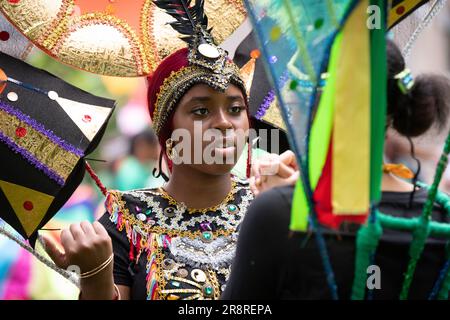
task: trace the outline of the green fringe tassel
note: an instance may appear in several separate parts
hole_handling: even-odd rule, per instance
[[[410,255],[410,260],[404,278],[400,299],[403,300],[407,299],[409,294],[409,290],[412,282],[418,260],[422,254],[429,231],[430,219],[433,207],[438,191],[438,187],[442,178],[443,173],[446,168],[450,151],[450,132],[445,143],[444,149],[435,173],[434,181],[429,190],[428,197],[423,210],[418,226],[414,231],[413,236],[413,240],[411,244],[409,253]],[[445,282],[447,284],[447,278]]]

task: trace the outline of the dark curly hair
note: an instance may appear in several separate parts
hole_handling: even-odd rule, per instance
[[[388,125],[395,129],[397,132],[406,137],[416,137],[422,135],[434,125],[439,129],[446,127],[448,121],[450,106],[450,80],[444,76],[429,74],[425,74],[415,77],[415,81],[413,86],[409,92],[405,94],[400,90],[395,76],[405,69],[405,61],[399,49],[392,40],[387,40],[387,47],[388,77],[388,103],[387,107]]]

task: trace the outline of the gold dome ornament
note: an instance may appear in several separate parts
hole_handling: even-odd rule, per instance
[[[220,55],[220,53],[218,49],[214,46],[207,43],[203,43],[199,45],[198,50],[202,55],[208,58],[215,59],[219,57]]]
[[[11,23],[35,45],[58,60],[74,67],[99,74],[111,76],[146,76],[152,73],[162,59],[176,50],[186,46],[168,23],[175,21],[172,17],[154,4],[152,0],[95,0],[22,0],[18,1],[0,0],[0,10]],[[209,18],[209,25],[213,28],[212,35],[220,43],[234,32],[245,19],[246,15],[242,0],[205,0],[205,11]],[[215,56],[214,48],[207,46],[201,49],[206,55]]]

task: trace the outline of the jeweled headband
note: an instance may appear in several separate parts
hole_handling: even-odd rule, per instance
[[[178,70],[171,73],[163,82],[157,95],[152,120],[155,133],[159,135],[174,108],[184,94],[193,86],[200,83],[205,84],[219,91],[225,91],[230,83],[239,86],[246,98],[246,93],[245,84],[241,76],[239,69],[227,56],[226,51],[216,45],[207,28],[208,20],[203,10],[204,0],[196,0],[194,6],[189,6],[191,1],[177,0],[163,0],[154,2],[157,6],[163,9],[177,20],[170,24],[174,29],[185,36],[181,38],[188,43],[188,65]]]

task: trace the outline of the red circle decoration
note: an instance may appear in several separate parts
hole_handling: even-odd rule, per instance
[[[21,1],[19,0],[8,0],[9,3],[13,4],[17,4]]]
[[[34,210],[33,209],[34,207],[32,202],[30,201],[25,201],[23,204],[24,209],[28,211]]]
[[[396,13],[399,15],[401,15],[405,12],[405,8],[404,6],[400,6],[396,9]]]
[[[10,36],[10,34],[6,31],[1,31],[0,34],[0,39],[1,41],[5,41],[9,40]]]
[[[92,121],[92,117],[89,115],[84,115],[83,120],[84,122],[88,123]]]
[[[15,133],[17,137],[22,138],[25,136],[26,136],[27,132],[26,128],[22,127],[19,127],[17,128]]]

